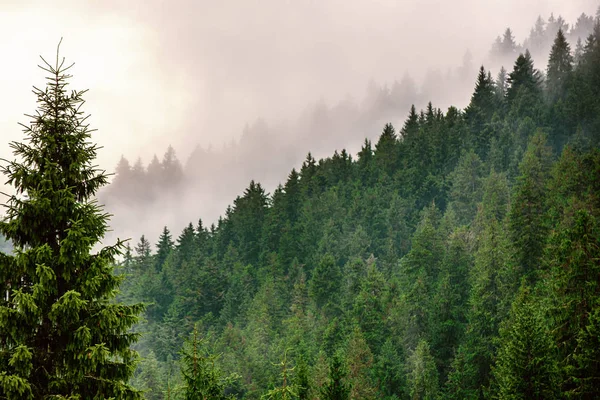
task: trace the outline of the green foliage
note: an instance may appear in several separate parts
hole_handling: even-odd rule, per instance
[[[331,254],[325,254],[315,269],[309,285],[309,292],[311,297],[315,302],[318,308],[330,307],[334,307],[337,302],[337,295],[339,292],[339,283],[341,279],[341,271],[334,258]]]
[[[236,378],[232,376],[224,377],[219,369],[215,366],[216,356],[208,354],[206,348],[205,339],[198,337],[198,329],[195,327],[191,338],[186,341],[186,345],[182,351],[182,373],[184,380],[183,392],[185,400],[209,400],[231,399],[234,397],[225,395],[225,388],[228,382]]]
[[[538,131],[532,138],[519,166],[521,174],[517,179],[514,198],[511,206],[510,217],[510,228],[515,250],[516,261],[522,271],[532,282],[539,276],[538,266],[544,247],[547,230],[544,213],[546,209],[546,179],[550,168],[551,150],[546,144],[546,137]]]
[[[6,215],[0,223],[0,232],[15,245],[15,252],[11,255],[0,253],[0,397],[14,399],[52,398],[87,399],[115,398],[124,399],[141,398],[141,394],[127,383],[133,372],[137,354],[130,347],[139,336],[129,331],[143,309],[141,305],[128,306],[115,302],[114,298],[121,279],[113,275],[113,263],[123,247],[123,242],[103,248],[96,254],[91,254],[92,247],[100,241],[107,230],[108,217],[94,199],[98,189],[107,183],[107,176],[95,168],[94,163],[98,147],[90,142],[91,132],[81,109],[84,91],[67,92],[70,66],[66,68],[57,55],[55,66],[45,62],[41,68],[49,74],[46,89],[33,89],[39,106],[29,125],[23,125],[26,139],[23,143],[13,142],[11,146],[17,159],[1,169],[17,192],[8,199]]]
[[[552,103],[564,98],[573,67],[573,57],[571,54],[570,46],[566,39],[562,30],[559,30],[551,50],[548,63],[546,84],[549,98]]]
[[[351,387],[346,381],[346,371],[341,358],[339,355],[335,355],[331,360],[329,367],[329,375],[326,384],[322,386],[320,400],[346,400],[350,399],[350,393]]]
[[[425,340],[421,340],[409,358],[408,361],[410,373],[408,375],[408,382],[411,399],[426,400],[433,400],[437,398],[438,392],[438,374],[434,359],[430,352],[430,348],[428,344]]]
[[[455,169],[450,176],[451,185],[449,193],[450,201],[449,207],[452,207],[460,224],[468,224],[470,219],[475,215],[476,205],[481,201],[482,189],[483,163],[474,151],[462,155]]]
[[[558,385],[559,377],[558,364],[556,358],[556,345],[552,339],[547,324],[543,317],[543,308],[531,299],[530,289],[523,285],[512,307],[511,313],[505,325],[500,331],[500,343],[493,373],[492,398],[505,399],[551,399],[558,398]]]
[[[524,46],[517,45],[509,28],[492,53],[515,65],[511,72],[500,70],[497,80],[482,66],[469,106],[463,111],[451,106],[445,113],[431,103],[419,112],[413,105],[398,135],[390,123],[373,143],[366,138],[356,160],[344,149],[318,161],[309,153],[298,172],[294,169],[270,196],[254,181],[211,228],[186,226],[174,243],[164,234],[154,255],[144,238],[119,265],[129,281],[121,298],[150,303],[146,323],[135,328],[148,333],[138,346],[152,364],[151,350],[155,353],[159,373],[134,382],[142,388],[167,379],[165,372],[196,321],[202,321],[201,335],[213,337],[209,351],[223,354],[213,364],[225,374],[238,374],[241,379],[222,386],[224,393],[255,400],[266,394],[273,397],[383,399],[424,398],[474,399],[519,396],[532,381],[550,398],[558,386],[558,397],[595,398],[598,379],[597,350],[598,313],[597,256],[600,179],[599,93],[600,25],[581,48],[577,64],[569,71],[569,50],[558,34],[548,65],[548,79],[544,85],[528,51],[516,58],[520,49],[530,47],[537,60],[544,42],[548,47],[561,26],[566,40],[574,38],[561,18],[539,23]],[[151,164],[159,175],[175,154]],[[22,306],[35,313],[36,303],[21,295]],[[132,175],[135,168],[122,161],[118,173]],[[278,365],[285,348],[293,362]],[[86,306],[74,295],[69,300],[81,310]],[[518,288],[523,279],[529,288],[526,297]],[[27,361],[13,367],[28,372]],[[556,381],[548,378],[548,371],[556,371]]]
[[[282,385],[270,390],[264,395],[260,398],[266,399],[283,400],[299,399],[299,391],[300,387],[290,379],[290,373],[295,369],[289,367],[287,357],[287,351],[284,354],[283,360],[277,365],[281,367],[281,373]]]

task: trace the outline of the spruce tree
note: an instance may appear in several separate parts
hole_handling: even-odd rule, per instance
[[[416,348],[408,359],[409,368],[408,381],[411,399],[418,400],[433,400],[437,398],[439,389],[438,384],[438,372],[436,368],[435,361],[431,354],[429,344],[424,340],[420,340]]]
[[[181,368],[184,381],[184,400],[221,400],[232,399],[233,397],[225,394],[225,387],[236,377],[232,376],[224,377],[221,372],[215,365],[216,356],[208,354],[206,348],[205,340],[199,337],[197,327],[195,327],[190,339],[186,342],[182,351]]]
[[[506,325],[500,329],[500,336],[496,364],[492,370],[493,375],[491,388],[492,398],[505,399],[553,399],[558,397],[558,366],[556,358],[556,347],[543,317],[540,305],[531,298],[530,289],[522,285],[518,296],[512,306],[511,314]]]
[[[539,274],[539,260],[543,253],[548,229],[545,222],[546,200],[546,178],[550,170],[551,150],[546,144],[546,136],[538,131],[531,139],[519,167],[521,174],[517,179],[511,207],[509,224],[514,251],[514,256],[521,271],[531,282],[535,282]]]
[[[320,396],[321,400],[348,400],[350,397],[350,393],[351,387],[346,382],[346,372],[340,355],[336,354],[330,361],[329,370],[328,382],[322,386]]]
[[[39,106],[29,125],[23,125],[26,137],[25,142],[11,144],[16,159],[1,169],[17,192],[8,198],[6,215],[0,223],[0,232],[15,244],[15,255],[1,254],[0,262],[0,398],[17,399],[104,399],[108,398],[127,399],[141,398],[141,394],[126,384],[133,373],[136,354],[130,347],[139,335],[128,332],[144,307],[140,305],[127,306],[113,301],[121,279],[113,275],[113,261],[123,247],[122,240],[91,255],[92,247],[102,239],[107,230],[108,216],[93,198],[99,188],[107,184],[107,176],[93,164],[98,147],[90,141],[92,131],[81,109],[85,91],[67,91],[70,67],[57,54],[55,66],[45,61],[41,67],[48,75],[46,89],[33,88]]]
[[[566,88],[573,66],[574,61],[571,53],[569,44],[564,35],[562,30],[559,30],[551,50],[548,63],[546,84],[549,101],[554,102],[563,98],[566,94]]]
[[[382,171],[390,175],[393,175],[396,169],[396,165],[397,159],[396,154],[396,149],[397,137],[393,125],[389,123],[385,125],[385,126],[381,134],[375,147],[374,157],[377,164]]]
[[[494,80],[488,72],[481,65],[478,75],[474,92],[469,105],[465,110],[465,118],[471,127],[473,138],[473,144],[478,155],[485,157],[489,143],[489,139],[484,136],[484,128],[486,123],[488,123],[497,107],[497,98]]]
[[[509,74],[508,81],[510,85],[507,91],[507,97],[509,102],[513,102],[517,97],[520,90],[526,90],[532,94],[537,94],[539,91],[542,78],[539,71],[534,66],[532,58],[530,53],[527,50],[524,54],[520,54],[514,64],[513,71]],[[533,105],[529,104],[530,108]]]
[[[400,132],[400,137],[404,140],[417,134],[419,127],[418,114],[417,116],[415,105],[411,105],[409,114]]]
[[[171,235],[169,229],[165,226],[159,238],[157,245],[157,252],[155,256],[155,266],[156,272],[160,272],[162,269],[169,255],[174,247],[174,243]]]

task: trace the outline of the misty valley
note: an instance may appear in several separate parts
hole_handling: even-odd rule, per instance
[[[11,143],[12,156],[3,155],[0,165],[7,184],[0,235],[0,399],[298,399],[325,400],[412,399],[599,399],[600,387],[600,7],[594,16],[583,13],[571,25],[561,17],[538,18],[522,44],[508,27],[490,46],[487,65],[476,66],[467,52],[460,67],[444,75],[428,75],[420,87],[409,75],[391,85],[370,84],[364,102],[343,101],[332,107],[320,102],[295,122],[273,123],[260,119],[246,127],[240,139],[218,149],[197,147],[182,164],[171,146],[147,163],[123,154],[112,177],[95,164],[100,147],[83,106],[87,91],[71,90],[71,77],[78,70],[63,59],[59,43],[56,58],[42,59],[40,66],[47,78],[46,86],[34,87],[38,107],[22,125],[25,139]],[[443,93],[457,92],[470,84],[467,107],[447,106]]]

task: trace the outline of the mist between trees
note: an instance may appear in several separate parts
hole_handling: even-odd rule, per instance
[[[430,69],[420,84],[405,73],[398,81],[386,84],[369,82],[365,95],[359,102],[349,97],[331,106],[322,100],[307,106],[296,118],[285,121],[268,121],[260,118],[246,125],[239,140],[220,147],[198,147],[192,134],[189,138],[189,147],[196,147],[188,159],[181,161],[177,159],[175,148],[169,148],[146,162],[133,155],[124,154],[116,169],[113,184],[100,193],[100,199],[116,217],[113,221],[115,232],[128,237],[138,237],[143,233],[153,240],[157,240],[162,224],[180,230],[191,220],[201,217],[209,224],[215,222],[232,199],[245,188],[250,180],[258,181],[271,193],[286,177],[286,172],[293,167],[299,168],[308,152],[318,159],[345,148],[349,154],[356,155],[366,137],[374,142],[384,123],[392,122],[396,127],[402,125],[412,104],[418,109],[425,108],[430,99],[435,107],[445,108],[452,105],[462,108],[467,105],[479,66],[468,50],[464,53],[462,65],[446,70]],[[539,17],[522,43],[518,43],[509,27],[492,43],[488,57],[483,61],[498,85],[507,87],[507,73],[502,66],[509,70],[520,52],[529,50],[536,65],[545,66],[550,48],[559,29],[564,31],[576,58],[581,54],[587,36],[592,32],[594,17],[583,13],[569,25],[561,16]]]
[[[600,202],[600,20],[581,16],[581,27],[592,21],[590,33],[572,50],[573,33],[556,18],[548,21],[554,32],[543,68],[536,67],[534,39],[544,25],[539,20],[527,43],[533,51],[518,47],[508,30],[494,45],[492,56],[511,58],[510,67],[494,76],[483,66],[474,73],[475,87],[465,110],[451,106],[444,112],[429,102],[422,111],[411,105],[402,124],[385,123],[376,140],[363,139],[355,157],[345,149],[321,159],[309,154],[269,196],[262,184],[253,179],[213,225],[196,218],[176,236],[164,225],[155,245],[143,235],[124,247],[115,271],[123,277],[118,294],[112,267],[120,243],[94,256],[87,253],[105,235],[107,217],[91,199],[107,178],[93,171],[94,145],[86,141],[90,133],[74,115],[57,124],[51,106],[27,131],[33,139],[33,149],[18,143],[14,148],[26,163],[12,162],[3,170],[29,198],[10,197],[8,217],[0,223],[0,231],[16,245],[14,254],[0,253],[2,270],[0,312],[0,395],[9,398],[41,398],[52,395],[88,398],[139,398],[141,389],[145,398],[346,399],[591,399],[599,397],[600,361]],[[193,162],[206,162],[207,154],[181,167],[171,147],[161,161],[155,159],[146,167],[123,160],[106,199],[136,205],[141,196],[157,214],[191,206],[174,200],[218,182],[193,178]],[[241,142],[219,153],[226,160],[240,160],[266,148]],[[58,98],[67,111],[80,102],[82,91],[70,98],[39,93],[40,102]],[[260,123],[247,131],[274,138]],[[133,349],[143,355],[135,371]],[[343,137],[332,125],[323,131]],[[211,169],[224,165],[221,158],[210,163]],[[270,167],[286,170],[281,159]],[[45,218],[38,228],[32,215]],[[58,77],[53,90],[61,92]]]

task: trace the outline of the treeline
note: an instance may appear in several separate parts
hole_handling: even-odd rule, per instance
[[[594,16],[583,13],[577,19],[574,24],[569,25],[565,19],[561,16],[555,17],[552,13],[547,21],[540,15],[531,29],[528,37],[524,39],[522,43],[517,43],[511,29],[507,28],[502,36],[498,36],[492,46],[490,57],[491,61],[496,64],[502,64],[506,62],[510,62],[521,52],[529,50],[535,60],[545,57],[549,53],[555,37],[558,31],[561,30],[567,39],[573,46],[574,56],[577,61],[583,52],[583,45],[587,37],[593,30],[595,20]],[[596,13],[596,18],[600,17],[600,6]]]
[[[404,120],[406,111],[413,103],[419,108],[426,106],[429,99],[435,99],[437,104],[445,106],[467,100],[471,94],[473,77],[477,72],[477,66],[471,54],[467,51],[460,66],[442,71],[438,69],[430,69],[420,84],[406,74],[398,81],[388,84],[370,82],[362,100],[345,99],[332,106],[321,101],[307,107],[296,120],[275,122],[259,119],[244,128],[239,140],[226,144],[222,148],[198,147],[182,163],[176,162],[173,149],[167,149],[162,161],[156,156],[145,166],[141,160],[134,161],[122,158],[117,167],[113,183],[101,194],[100,199],[115,216],[116,231],[139,235],[140,230],[133,232],[128,227],[137,226],[154,238],[159,234],[155,227],[139,222],[148,220],[147,215],[160,209],[164,220],[180,229],[186,222],[200,214],[212,222],[221,214],[224,206],[240,193],[251,179],[259,181],[270,190],[285,179],[285,172],[296,166],[300,166],[307,152],[311,151],[318,158],[331,154],[334,149],[344,147],[353,153],[359,150],[365,137],[377,141],[376,134],[387,121],[398,125]],[[575,60],[579,60],[586,39],[593,29],[593,17],[583,14],[570,27],[562,17],[551,17],[546,21],[539,17],[529,36],[521,44],[516,42],[510,29],[492,47],[489,57],[490,68],[498,72],[503,64],[510,67],[519,53],[529,49],[534,61],[544,62],[557,32],[561,27],[571,46]],[[500,79],[506,85],[506,70]]]
[[[145,322],[136,328],[145,335],[137,347],[144,356],[133,382],[151,399],[175,398],[194,385],[196,393],[211,389],[215,398],[375,399],[598,398],[600,378],[600,223],[600,149],[600,23],[597,19],[577,61],[562,29],[554,37],[544,75],[535,67],[529,50],[518,55],[510,72],[501,72],[496,80],[481,66],[470,103],[463,112],[453,106],[444,112],[430,104],[420,112],[413,106],[399,132],[388,123],[374,145],[367,139],[355,159],[344,150],[318,161],[309,153],[300,169],[291,171],[286,182],[269,195],[254,180],[213,226],[192,222],[175,238],[165,226],[154,251],[144,236],[128,251],[119,269],[127,276],[120,299],[150,302]],[[179,349],[196,326],[195,336],[181,358]],[[183,379],[178,372],[181,364],[185,371]]]

